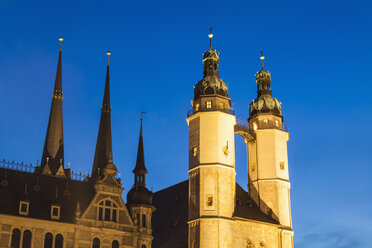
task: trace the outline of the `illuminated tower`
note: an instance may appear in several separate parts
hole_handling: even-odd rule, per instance
[[[256,73],[257,91],[257,97],[250,105],[250,110],[249,125],[255,134],[257,139],[249,141],[247,145],[248,159],[249,187],[249,193],[263,212],[269,214],[283,226],[291,230],[292,226],[291,221],[290,198],[290,185],[288,171],[287,142],[289,138],[289,134],[283,125],[283,118],[279,101],[272,96],[271,85],[271,73],[264,68],[264,58],[262,54],[261,58],[262,62],[262,69]]]
[[[219,78],[219,72],[218,68],[219,60],[219,55],[217,51],[212,49],[212,34],[210,34],[210,47],[208,51],[204,52],[203,60],[204,68],[204,78],[195,84],[194,97],[192,102],[193,108],[186,119],[189,126],[189,220],[189,247],[231,247],[232,243],[232,236],[229,221],[232,217],[234,211],[235,191],[235,169],[234,126],[237,120],[230,110],[231,103],[228,92],[228,88],[223,80]]]

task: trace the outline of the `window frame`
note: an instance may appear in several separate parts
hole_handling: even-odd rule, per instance
[[[26,217],[29,213],[29,202],[27,201],[20,201],[19,206],[19,214],[21,215],[25,215]],[[26,205],[26,211],[22,211],[22,205]]]
[[[101,221],[105,221],[117,223],[119,222],[119,204],[117,204],[114,200],[109,198],[105,198],[98,202],[97,207],[97,220]],[[109,219],[106,218],[106,211],[109,211]],[[107,202],[111,202],[110,203],[108,206]]]
[[[51,219],[58,220],[60,219],[60,213],[61,207],[58,205],[52,205],[51,208]],[[54,215],[54,209],[57,209],[58,214],[56,215]]]

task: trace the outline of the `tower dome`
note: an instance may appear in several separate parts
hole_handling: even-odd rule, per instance
[[[219,53],[212,48],[212,40],[213,34],[211,33],[209,34],[210,42],[210,48],[203,53],[203,62],[204,66],[203,79],[197,82],[194,88],[194,100],[200,99],[201,96],[206,95],[218,95],[226,97],[229,97],[227,84],[223,80],[219,78],[219,72],[218,68],[219,64]]]
[[[271,84],[271,74],[269,71],[265,70],[263,62],[264,58],[263,54],[260,58],[262,61],[262,69],[255,74],[256,78],[257,88],[257,98],[253,100],[249,107],[250,118],[258,114],[267,113],[276,115],[281,116],[281,104],[276,98],[272,97]]]

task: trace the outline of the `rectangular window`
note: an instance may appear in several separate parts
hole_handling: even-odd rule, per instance
[[[280,161],[280,169],[284,170],[285,166],[285,162],[284,161]]]
[[[212,101],[207,101],[206,104],[206,108],[208,109],[212,108]]]
[[[99,215],[98,213],[99,217],[98,215],[99,218],[97,219],[102,220],[103,220],[103,208],[101,207],[99,207]]]
[[[196,146],[192,148],[192,156],[195,157],[197,156],[197,146]]]
[[[195,106],[195,112],[199,111],[199,103],[196,103]]]
[[[144,214],[142,214],[142,227],[146,227],[147,226],[146,223],[146,215]]]
[[[19,210],[19,214],[22,215],[28,215],[29,209],[29,202],[25,201],[20,201]]]
[[[109,215],[111,215],[110,210],[109,208],[105,208],[105,219],[106,221],[110,221],[111,220],[111,216]]]
[[[224,109],[224,104],[225,103],[221,102],[218,104],[220,105],[220,109]]]
[[[213,196],[212,195],[208,195],[207,198],[207,206],[213,206]]]
[[[112,213],[113,217],[112,215],[112,221],[117,222],[117,210],[115,209],[113,209],[113,215]]]
[[[51,218],[54,219],[60,219],[60,206],[55,206],[55,205],[51,207]]]

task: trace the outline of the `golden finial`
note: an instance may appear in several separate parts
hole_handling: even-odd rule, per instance
[[[212,31],[212,27],[210,27],[210,34],[208,36],[210,39],[210,49],[212,49],[212,40],[213,36]]]
[[[261,51],[261,55],[260,58],[262,62],[262,68],[264,68],[264,60],[265,58],[263,54],[263,51]]]
[[[60,45],[60,52],[62,48],[62,45],[63,37],[61,36],[59,37]]]
[[[107,51],[108,61],[108,66],[109,64],[109,57],[111,54],[111,52],[109,51]]]

